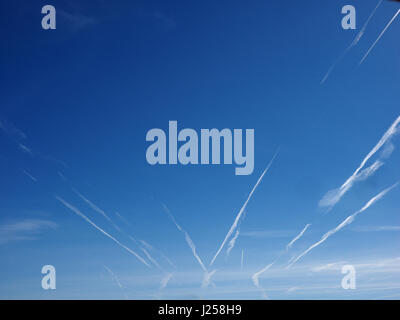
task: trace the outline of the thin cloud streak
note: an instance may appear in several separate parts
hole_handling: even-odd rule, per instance
[[[247,205],[256,189],[262,180],[265,174],[267,173],[271,166],[274,160],[277,155],[279,150],[274,154],[274,155],[267,167],[261,175],[254,186],[245,202],[236,217],[230,229],[226,235],[224,240],[211,261],[209,265],[213,265],[214,262],[218,256],[228,240],[236,229],[240,220],[241,217],[245,210]]]
[[[382,198],[389,192],[394,188],[398,186],[400,182],[397,182],[397,183],[379,193],[379,194],[370,199],[362,208],[353,214],[348,217],[341,223],[335,228],[329,231],[325,234],[324,234],[320,240],[312,245],[295,259],[292,261],[288,267],[290,267],[295,263],[298,261],[313,249],[321,244],[326,241],[329,237],[337,232],[343,228],[347,225],[351,224],[353,222],[357,215],[363,212],[369,208],[369,207]]]
[[[56,199],[60,202],[67,208],[69,209],[82,218],[86,221],[96,229],[112,240],[116,243],[121,247],[133,255],[141,262],[148,267],[150,267],[150,266],[142,257],[132,250],[123,244],[115,238],[101,228],[99,227],[93,222],[85,215],[82,213],[76,208],[60,197],[59,196],[55,196]]]
[[[361,60],[359,64],[361,65],[364,61],[375,46],[386,31],[396,18],[399,14],[400,13],[400,9],[399,9],[392,18],[383,30],[375,41],[372,45],[368,50]]]

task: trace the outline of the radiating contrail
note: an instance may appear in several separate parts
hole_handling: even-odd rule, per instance
[[[157,267],[160,271],[165,272],[165,271],[159,264],[150,254],[144,247],[140,247],[140,248],[151,263]]]
[[[383,35],[395,19],[399,14],[400,13],[400,9],[399,9],[392,18],[380,34],[376,40],[373,44],[368,50],[366,54],[364,55],[359,64],[362,64],[363,62],[367,57],[372,50]]]
[[[299,234],[292,240],[291,240],[289,244],[287,245],[286,250],[289,250],[296,241],[300,239],[311,224],[307,224]]]
[[[84,196],[77,190],[73,188],[74,189],[72,189],[75,194],[85,202],[95,211],[99,213],[110,222],[112,222],[111,218],[100,208],[92,202],[87,198]]]
[[[102,233],[108,237],[120,246],[133,255],[140,261],[148,267],[150,267],[150,266],[142,257],[132,250],[123,244],[108,233],[99,227],[93,222],[85,215],[82,213],[76,208],[60,197],[59,196],[55,196],[55,198],[59,201],[66,207],[85,220],[95,228]]]
[[[228,240],[236,229],[242,215],[245,210],[248,203],[256,189],[262,180],[264,176],[268,171],[272,164],[279,150],[274,154],[274,155],[267,167],[261,175],[257,181],[255,185],[251,191],[247,199],[237,215],[232,226],[231,227],[221,245],[210,263],[210,267],[212,265],[225,245]]]
[[[139,240],[140,243],[149,250],[150,250],[159,254],[160,254],[163,259],[167,261],[167,262],[171,267],[176,268],[176,265],[161,251],[155,248],[151,245],[145,241],[143,240]]]
[[[384,197],[386,194],[399,185],[399,182],[398,182],[386,189],[381,192],[369,200],[361,209],[357,211],[353,214],[348,217],[341,223],[335,228],[329,231],[325,234],[324,234],[320,240],[312,245],[295,259],[292,261],[288,267],[292,266],[295,263],[313,249],[328,239],[329,237],[337,232],[347,225],[353,222],[356,216],[366,210],[377,201]]]
[[[322,84],[326,81],[330,74],[336,66],[344,57],[350,49],[356,45],[362,37],[370,21],[383,1],[384,0],[379,0],[376,6],[364,24],[362,28],[358,34],[356,36],[352,42],[343,52],[334,62],[330,67],[324,77],[321,81],[321,85]]]
[[[340,188],[329,191],[319,202],[319,206],[324,207],[329,206],[331,209],[352,186],[356,180],[360,178],[359,172],[363,169],[368,160],[387,142],[397,133],[400,131],[397,126],[400,122],[400,115],[389,128],[378,142],[362,161],[358,168],[354,172],[343,184]],[[376,161],[364,174],[370,175],[376,171],[380,167],[382,163]],[[363,177],[363,175],[360,176]]]

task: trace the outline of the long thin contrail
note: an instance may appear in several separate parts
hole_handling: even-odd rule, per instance
[[[362,64],[363,62],[367,57],[372,50],[383,35],[395,19],[399,14],[400,13],[400,9],[399,9],[392,18],[380,34],[376,40],[373,44],[368,50],[366,54],[364,55],[359,64]]]
[[[290,267],[295,263],[298,261],[313,249],[321,244],[329,238],[329,237],[337,232],[347,225],[353,222],[356,216],[361,213],[368,209],[369,207],[382,198],[389,192],[394,188],[398,186],[400,182],[398,182],[386,189],[381,192],[369,200],[361,209],[357,211],[353,214],[348,217],[341,223],[335,228],[329,231],[325,234],[324,234],[320,240],[312,245],[295,259],[292,261],[288,267]]]
[[[174,268],[176,268],[175,264],[162,252],[159,250],[155,248],[151,245],[145,241],[143,240],[139,240],[140,243],[147,249],[151,251],[153,251],[161,255],[162,258],[166,260],[169,265]]]
[[[324,207],[328,206],[332,208],[351,187],[358,178],[360,178],[359,173],[364,167],[368,160],[376,153],[380,150],[385,143],[391,139],[394,135],[400,131],[397,127],[400,122],[400,115],[389,128],[374,147],[367,155],[362,161],[358,168],[354,171],[352,175],[346,180],[340,188],[333,190],[329,191],[319,202],[319,206]],[[376,162],[370,168],[370,170],[365,171],[370,174],[371,174],[377,170],[382,163]]]
[[[292,247],[294,243],[302,237],[305,232],[311,225],[312,224],[307,224],[299,234],[292,240],[291,240],[289,244],[287,245],[286,250],[288,250]]]
[[[247,199],[241,208],[234,221],[230,229],[226,235],[221,245],[210,263],[210,267],[212,265],[225,245],[228,240],[236,229],[241,217],[245,210],[248,203],[256,189],[262,180],[264,176],[268,171],[277,155],[279,150],[274,154],[274,155],[267,167],[261,175],[257,181],[255,185],[251,191]]]
[[[142,257],[132,250],[123,244],[108,233],[99,227],[93,222],[85,215],[82,213],[76,208],[60,197],[59,196],[55,196],[55,198],[59,201],[66,207],[85,220],[95,228],[102,233],[108,237],[124,249],[133,255],[140,261],[148,267],[150,267],[150,266]]]
[[[343,52],[333,63],[328,70],[321,82],[322,85],[327,79],[333,70],[340,61],[341,61],[351,48],[358,44],[358,43],[362,37],[370,21],[375,14],[380,5],[382,4],[383,0],[379,0],[376,6],[364,24],[362,28],[358,34],[356,36],[351,43]]]

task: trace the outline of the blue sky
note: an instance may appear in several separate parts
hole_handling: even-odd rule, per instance
[[[308,1],[295,4],[289,1],[201,1],[51,1],[57,11],[57,30],[43,30],[41,8],[47,1],[17,1],[0,3],[1,66],[0,125],[0,298],[45,299],[198,299],[258,299],[267,296],[272,299],[387,299],[400,297],[399,214],[400,187],[394,188],[342,229],[305,255],[289,268],[288,264],[377,195],[400,180],[398,125],[351,182],[351,186],[333,207],[321,207],[320,202],[328,192],[343,185],[400,115],[398,102],[399,62],[399,18],[394,21],[363,63],[359,65],[360,60],[399,8],[397,3],[383,1],[368,25],[362,38],[336,65],[325,82],[320,83],[332,64],[352,42],[377,4],[376,0],[352,0],[357,12],[357,30],[343,30],[341,9],[348,1]],[[167,131],[169,120],[178,120],[178,128],[255,129],[255,166],[252,175],[236,176],[232,165],[149,165],[146,161],[146,132],[155,127]],[[249,201],[239,225],[239,235],[229,256],[225,246],[213,265],[209,265],[253,187],[278,149],[278,154]],[[343,290],[341,267],[347,264],[355,266],[357,273],[357,290]],[[48,264],[53,265],[57,273],[57,290],[43,290],[41,268]],[[205,273],[192,253],[184,231],[196,245],[196,252],[208,271],[216,270],[209,285],[201,287]],[[70,204],[113,238],[107,236],[64,204]],[[253,283],[252,276],[275,260],[274,265],[259,276],[259,288]],[[312,224],[287,252],[285,247],[308,224]],[[125,248],[140,255],[151,267],[147,267]],[[168,214],[173,216],[183,232],[178,229]]]

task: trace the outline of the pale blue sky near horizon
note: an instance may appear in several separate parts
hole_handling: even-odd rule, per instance
[[[0,127],[0,299],[198,299],[260,299],[263,291],[272,299],[387,299],[400,297],[400,230],[399,209],[400,187],[395,188],[356,218],[352,224],[339,231],[287,269],[290,259],[298,256],[347,217],[363,207],[371,198],[400,180],[399,136],[395,135],[367,162],[365,169],[378,159],[384,163],[374,174],[354,185],[330,211],[318,205],[327,192],[341,186],[352,174],[400,114],[398,88],[400,77],[399,43],[400,17],[396,19],[361,66],[359,61],[400,7],[397,3],[383,0],[359,42],[338,62],[325,83],[320,83],[331,65],[353,40],[376,5],[377,0],[283,2],[279,1],[159,1],[51,1],[57,11],[57,30],[41,29],[41,8],[47,1],[18,1],[0,3],[1,66]],[[234,165],[175,165],[151,166],[146,161],[146,132],[154,127],[167,130],[169,120],[178,120],[178,129],[255,129],[255,165],[253,175],[235,176]],[[225,246],[212,267],[208,266],[254,185],[278,149],[277,156],[248,203],[235,246],[228,256]],[[193,241],[200,258],[209,270],[217,269],[208,288],[201,288],[203,271],[180,231],[171,220],[165,206]],[[152,267],[147,267],[130,253],[58,201],[57,195],[79,210],[98,226],[145,259]],[[353,264],[357,271],[357,290],[341,289],[341,265]],[[357,30],[342,30],[341,7],[352,3],[357,11]],[[57,290],[43,290],[41,268],[49,263],[57,269]],[[276,264],[260,276],[260,289],[255,286],[250,277],[279,257]],[[307,224],[312,224],[287,253],[286,246]],[[151,245],[146,251],[154,261],[149,260],[139,239]],[[382,151],[394,146],[390,157],[382,157]],[[163,289],[161,282],[169,274],[173,274]],[[78,193],[98,207],[95,211]]]

